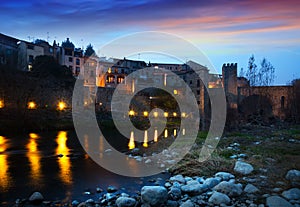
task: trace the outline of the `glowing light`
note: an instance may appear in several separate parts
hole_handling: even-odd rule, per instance
[[[134,116],[135,114],[136,113],[132,110],[130,110],[128,114],[130,115],[128,116]]]
[[[0,100],[0,109],[3,108],[4,108],[4,101],[2,100]]]
[[[35,133],[30,133],[29,136],[31,139],[36,139],[40,137]]]
[[[168,85],[167,84],[167,74],[164,74],[164,86]]]
[[[143,114],[146,118],[148,116],[148,112],[146,111],[144,111]]]
[[[28,102],[28,109],[36,109],[36,103],[32,101]]]
[[[134,133],[135,132],[131,131],[129,143],[128,145],[129,149],[134,149],[135,147],[134,137]]]
[[[156,119],[158,116],[158,112],[154,112],[153,114]]]
[[[173,132],[174,137],[178,136],[177,135],[177,130],[175,128]]]
[[[6,141],[5,137],[1,136],[0,137],[0,153],[4,152],[6,150],[7,146],[5,143],[6,143]]]
[[[3,154],[0,154],[0,180],[1,186],[0,184],[0,189],[7,189],[9,187],[10,177],[8,174],[8,170],[7,155]]]
[[[108,70],[109,75],[112,71],[110,67],[109,66]]]
[[[174,95],[177,95],[178,93],[178,91],[176,89],[173,91]]]
[[[164,117],[168,117],[168,112],[164,112]]]
[[[183,128],[182,131],[182,135],[185,135],[185,128]]]
[[[61,155],[63,156],[58,158],[58,162],[60,170],[60,172],[59,174],[62,181],[67,184],[71,184],[72,183],[72,179],[71,162],[69,157],[65,155],[68,155],[70,150],[67,146],[67,140],[68,140],[67,136],[67,132],[63,131],[59,131],[57,137],[56,141],[57,143],[56,153],[57,155]]]
[[[41,156],[38,150],[38,145],[37,140],[39,137],[38,135],[34,133],[30,133],[29,136],[29,141],[26,147],[28,151],[26,155],[29,160],[30,166],[30,175],[32,180],[36,186],[40,185],[41,175]]]
[[[86,101],[85,100],[84,105],[87,105],[89,103]]]
[[[157,129],[155,129],[154,134],[154,142],[157,142],[158,140],[158,133]]]
[[[66,103],[62,101],[60,101],[57,106],[57,109],[61,111],[65,109],[66,107]]]
[[[164,137],[167,138],[168,136],[168,130],[166,128],[164,132]]]
[[[176,117],[177,115],[177,113],[175,112],[173,112],[173,116]]]
[[[182,112],[181,115],[181,117],[186,117],[186,113],[184,112]]]
[[[148,134],[147,129],[144,133],[144,138],[143,147],[148,147]]]
[[[133,78],[132,83],[132,93],[136,92],[135,91],[135,82]]]

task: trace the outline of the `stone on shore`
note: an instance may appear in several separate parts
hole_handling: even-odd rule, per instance
[[[244,192],[249,194],[253,194],[259,192],[259,189],[253,185],[251,184],[247,184],[245,188],[244,187]]]
[[[266,201],[266,205],[269,207],[293,207],[293,205],[284,199],[278,196],[271,196],[267,198]]]
[[[208,202],[216,205],[225,204],[226,204],[226,205],[230,203],[231,200],[230,199],[226,194],[220,193],[215,191],[211,196],[208,201]]]
[[[34,204],[38,204],[42,202],[44,199],[43,195],[39,192],[34,192],[29,198],[29,202]]]
[[[194,207],[194,205],[192,201],[190,200],[188,200],[184,202],[179,206],[182,207]]]
[[[223,180],[221,181],[230,181],[228,180],[233,179],[236,177],[230,173],[226,172],[219,172],[215,174],[215,177],[219,177]]]
[[[167,201],[168,195],[166,188],[161,186],[144,186],[141,191],[141,198],[142,202],[148,204],[152,206],[158,206],[162,204]]]
[[[186,181],[183,176],[179,174],[180,175],[176,175],[174,176],[169,179],[171,183],[178,182],[184,184],[185,184]]]
[[[295,169],[291,170],[289,170],[286,175],[286,179],[292,182],[300,182],[300,171]]]
[[[136,200],[134,198],[124,197],[119,197],[116,201],[116,205],[119,207],[134,207],[136,203]]]
[[[222,182],[213,188],[213,190],[223,193],[231,197],[235,197],[241,195],[243,191],[242,188],[241,184],[236,184],[231,182],[223,181]]]
[[[234,171],[239,173],[245,175],[249,174],[254,170],[252,165],[248,163],[241,161],[237,161],[235,164]]]
[[[290,189],[286,191],[285,190],[282,194],[282,196],[288,200],[300,200],[300,189],[296,188],[291,188],[293,189]]]
[[[190,195],[198,195],[206,191],[207,191],[208,188],[207,185],[201,184],[199,182],[195,181],[189,181],[187,185],[185,185],[181,186],[181,188],[182,192],[186,193]]]

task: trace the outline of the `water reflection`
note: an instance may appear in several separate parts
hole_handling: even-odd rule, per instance
[[[155,129],[154,134],[154,142],[157,142],[158,140],[158,133],[157,129]]]
[[[39,151],[38,150],[38,145],[37,141],[39,138],[39,136],[38,135],[34,133],[30,133],[29,136],[29,141],[27,145],[26,144],[27,151],[26,156],[28,157],[30,165],[30,170],[31,168],[30,174],[31,180],[32,180],[34,185],[39,185],[41,180],[41,165],[40,160],[41,162],[41,156]]]
[[[135,148],[134,137],[134,133],[135,132],[131,131],[130,136],[130,138],[128,146],[130,150]]]
[[[66,184],[72,184],[72,180],[71,163],[70,159],[67,155],[69,154],[69,150],[70,150],[67,146],[67,141],[68,137],[67,136],[67,132],[63,131],[58,132],[58,133],[56,141],[58,145],[56,149],[56,154],[61,156],[58,158],[58,162],[60,170],[59,174],[62,181],[63,182]]]
[[[11,179],[11,178],[8,171],[9,165],[8,166],[7,155],[5,154],[1,154],[5,152],[8,147],[7,140],[5,137],[1,136],[0,137],[0,185],[1,189],[5,190],[9,187]]]
[[[177,135],[177,129],[174,129],[173,132],[174,137],[178,136]]]
[[[164,132],[164,137],[167,138],[168,136],[168,130],[166,128]]]
[[[148,134],[147,129],[144,133],[144,138],[143,147],[148,147]]]

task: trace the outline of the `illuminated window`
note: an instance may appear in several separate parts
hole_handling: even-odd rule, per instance
[[[177,92],[179,91],[175,90],[173,91],[174,95],[177,95],[179,93]]]
[[[134,116],[135,114],[136,113],[132,110],[130,110],[128,114],[131,116]]]
[[[168,117],[168,112],[164,112],[164,117]]]
[[[28,102],[28,106],[27,104],[28,108],[29,109],[36,109],[36,103],[32,101]]]
[[[177,113],[175,112],[173,112],[173,116],[176,117],[177,115]]]
[[[109,69],[108,67],[108,71],[106,72],[111,73],[112,72],[110,67]]]
[[[186,113],[184,112],[182,112],[181,116],[184,117],[186,117]]]
[[[2,100],[0,100],[0,108],[4,108],[4,101]]]
[[[66,107],[66,103],[62,101],[60,101],[57,106],[57,109],[61,111],[65,109]]]
[[[118,83],[123,83],[124,79],[124,77],[120,76],[117,78],[117,83],[120,84]]]
[[[148,112],[146,111],[144,111],[143,114],[146,118],[148,116]]]

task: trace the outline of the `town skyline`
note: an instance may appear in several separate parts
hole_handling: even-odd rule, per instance
[[[284,5],[279,1],[241,1],[212,1],[208,2],[198,1],[144,1],[140,2],[122,1],[75,1],[69,2],[47,1],[40,3],[36,1],[13,1],[1,3],[0,7],[2,11],[0,15],[5,21],[0,27],[4,34],[28,41],[31,38],[48,40],[51,44],[55,38],[60,43],[68,37],[78,47],[85,47],[90,43],[94,46],[95,52],[105,44],[117,38],[134,33],[148,31],[156,31],[174,34],[189,41],[199,48],[211,61],[217,71],[221,72],[222,63],[238,62],[238,71],[242,68],[247,69],[248,59],[253,53],[256,59],[257,66],[264,57],[270,61],[275,68],[275,85],[284,85],[288,82],[300,77],[297,61],[300,56],[299,52],[300,44],[299,38],[300,34],[300,27],[298,23],[300,6],[297,1],[291,0],[286,1]],[[138,57],[148,63],[149,59],[142,54]],[[194,59],[192,54],[187,54],[187,59]],[[107,56],[100,51],[99,56]]]

